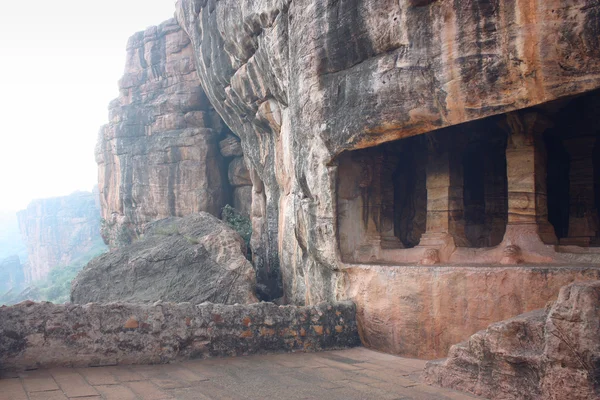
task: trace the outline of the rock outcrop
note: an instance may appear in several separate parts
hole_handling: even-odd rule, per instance
[[[145,229],[144,236],[128,246],[121,247],[94,259],[80,272],[72,284],[71,299],[73,303],[112,302],[153,303],[157,301],[200,303],[207,301],[226,304],[244,304],[256,302],[255,291],[255,272],[252,265],[246,258],[246,245],[240,236],[222,221],[207,213],[203,212],[181,218],[172,217],[150,223]]]
[[[103,247],[100,235],[101,216],[96,194],[89,192],[76,192],[68,196],[33,201],[27,208],[17,214],[22,235],[27,246],[28,260],[24,269],[26,283],[45,278],[53,267],[68,265],[72,261],[96,247]]]
[[[489,399],[560,399],[579,400],[600,398],[600,280],[583,283],[574,283],[562,288],[558,299],[546,309],[537,310],[494,324],[472,336],[468,341],[452,346],[447,360],[427,363],[424,379],[430,383],[473,393]]]
[[[358,149],[581,93],[600,87],[600,52],[597,8],[592,0],[536,2],[500,0],[490,4],[473,1],[353,1],[280,0],[251,2],[178,0],[177,17],[192,41],[200,80],[211,103],[240,140],[251,167],[255,172],[253,212],[256,238],[253,249],[266,263],[281,264],[287,300],[301,305],[335,297],[338,273],[345,267],[340,263],[335,210],[337,169],[336,157],[345,151]]]
[[[553,240],[548,224],[536,224],[547,216],[542,147],[533,146],[532,131],[544,128],[544,119],[534,112],[504,114],[600,89],[599,17],[595,1],[558,0],[542,2],[498,0],[494,2],[462,1],[365,0],[337,1],[300,0],[220,1],[178,0],[176,17],[191,39],[200,80],[210,102],[241,141],[253,185],[252,221],[253,225],[252,252],[260,269],[281,268],[286,301],[296,304],[309,304],[336,298],[355,298],[362,321],[363,340],[381,350],[412,356],[428,351],[423,343],[437,342],[434,357],[444,355],[451,337],[467,337],[482,328],[476,303],[490,310],[494,305],[493,296],[472,297],[432,269],[419,270],[417,265],[437,264],[460,252],[457,267],[463,267],[481,254],[471,244],[493,246],[493,258],[480,257],[484,264],[542,263],[555,261],[550,255],[531,255],[512,242],[536,235],[536,248],[557,255],[537,235]],[[419,247],[385,257],[367,252],[359,261],[345,259],[340,250],[340,241],[357,233],[362,224],[390,234],[390,242],[397,242],[384,195],[394,198],[392,178],[400,174],[386,162],[385,154],[353,164],[350,172],[341,167],[342,157],[358,150],[452,126],[454,130],[420,137],[423,151],[414,152],[414,162],[432,162],[415,169],[419,191],[411,191],[407,201],[426,201],[409,216],[401,216],[399,223],[416,225],[415,235],[403,237],[406,247],[419,243]],[[479,191],[464,200],[462,165],[454,166],[458,154],[452,150],[464,123],[488,117],[493,129],[484,128],[481,133],[495,132],[502,121],[511,123],[511,138],[501,131],[493,154],[475,147],[474,154],[486,154],[482,161],[503,174],[489,186],[500,194],[482,193],[486,200],[497,198],[492,222],[480,217]],[[539,272],[533,268],[511,269],[515,285],[506,298],[510,308],[499,311],[505,319],[511,310],[529,311],[557,295],[557,286],[528,300],[526,278]],[[467,314],[455,313],[457,326],[445,327],[443,316],[428,313],[439,305],[440,299],[427,290],[430,283],[445,299],[457,292],[456,307]],[[346,178],[353,184],[347,197],[366,198],[378,190],[381,194],[369,203],[357,204],[343,226],[340,221],[345,210],[338,201]],[[578,249],[562,258],[586,266],[585,279],[597,279],[598,254]],[[440,236],[423,234],[430,230],[464,229],[468,240],[449,245]],[[404,343],[407,319],[428,324]],[[373,301],[364,301],[373,293],[400,293],[406,290],[414,295]],[[569,283],[578,278],[580,272],[555,264],[556,271]],[[403,277],[415,275],[429,283],[405,288]],[[386,238],[368,235],[365,240],[386,250]],[[399,305],[412,314],[391,318],[390,309]],[[472,225],[460,226],[463,211],[474,215]],[[501,280],[505,270],[489,270],[490,280]],[[550,115],[561,104],[553,103],[541,111]],[[502,231],[507,220],[515,229]],[[467,269],[456,271],[460,277],[470,274]],[[518,225],[530,222],[529,232]],[[504,232],[511,233],[501,247]],[[490,286],[484,286],[485,294],[495,290]]]
[[[228,163],[242,153],[235,151],[239,139],[231,134],[208,100],[198,80],[194,62],[193,49],[187,36],[173,19],[158,26],[149,28],[132,36],[127,46],[127,59],[125,75],[120,82],[120,96],[110,104],[109,123],[101,129],[96,150],[96,159],[99,166],[99,184],[103,218],[106,222],[101,231],[106,243],[112,246],[125,245],[143,233],[143,227],[149,222],[172,216],[184,216],[203,211],[219,216],[223,205],[233,203],[234,191],[228,180]],[[235,189],[236,207],[248,208],[251,201],[251,193]],[[227,139],[234,151],[227,149],[221,154],[219,143]]]

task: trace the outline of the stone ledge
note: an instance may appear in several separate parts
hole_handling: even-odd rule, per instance
[[[24,302],[14,306],[0,308],[0,370],[14,370],[68,366],[92,366],[126,364],[144,364],[165,363],[176,360],[222,356],[236,356],[268,352],[315,351],[329,349],[341,349],[360,345],[355,316],[355,306],[352,302],[326,303],[306,307],[280,306],[270,303],[260,303],[248,305],[227,305],[204,303],[199,305],[166,303],[146,305],[114,303],[81,305]]]

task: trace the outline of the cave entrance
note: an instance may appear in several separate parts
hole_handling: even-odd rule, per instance
[[[480,248],[497,246],[502,242],[506,228],[508,216],[508,201],[506,165],[506,134],[500,130],[498,125],[491,120],[475,123],[484,129],[478,129],[465,136],[467,142],[462,155],[462,166],[464,179],[463,188],[464,215],[466,247]]]
[[[593,247],[600,246],[600,223],[599,219],[600,191],[600,121],[597,117],[600,111],[600,91],[595,91],[550,108],[553,126],[544,133],[544,142],[547,155],[547,172],[548,218],[561,245],[574,245],[584,247]]]
[[[339,158],[337,194],[338,194],[338,230],[342,255],[345,260],[356,262],[381,261],[381,250],[412,248],[419,244],[420,239],[426,228],[427,201],[426,172],[427,147],[424,135],[391,142],[372,148],[344,153]]]
[[[505,233],[508,217],[507,165],[506,158],[507,134],[496,119],[490,118],[391,142],[371,148],[343,153],[338,159],[337,204],[338,208],[338,236],[342,259],[349,262],[368,263],[385,263],[414,262],[417,253],[408,251],[416,247],[437,247],[451,242],[458,247],[492,247],[501,243]]]

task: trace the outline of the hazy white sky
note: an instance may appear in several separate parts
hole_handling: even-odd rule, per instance
[[[77,0],[0,0],[0,75],[2,82],[0,89],[0,210],[15,210],[25,208],[31,199],[65,195],[77,190],[91,190],[97,179],[94,149],[99,127],[108,120],[107,105],[118,93],[117,82],[124,70],[126,41],[134,33],[173,17],[175,0],[104,0],[97,2]]]

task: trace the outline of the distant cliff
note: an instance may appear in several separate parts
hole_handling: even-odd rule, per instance
[[[45,278],[52,268],[69,264],[74,260],[88,252],[102,242],[100,235],[100,225],[101,217],[96,194],[88,192],[76,192],[68,196],[33,201],[27,208],[17,214],[21,233],[27,245],[28,257],[28,262],[24,267],[25,279],[27,283]]]
[[[14,255],[3,259],[0,257],[0,296],[1,296],[8,291],[19,287],[24,281],[24,275],[23,266],[18,256]]]
[[[19,257],[22,264],[27,260],[27,252],[25,244],[22,239],[19,228],[16,211],[0,211],[0,260],[2,260],[15,255]]]

